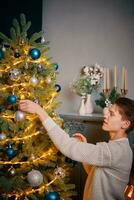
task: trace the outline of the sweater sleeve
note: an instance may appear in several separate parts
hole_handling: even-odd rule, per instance
[[[90,165],[103,166],[110,166],[111,155],[109,150],[107,149],[107,145],[105,142],[99,143],[96,144],[96,145],[88,143],[80,142],[77,139],[73,138],[72,138],[62,129],[49,117],[44,121],[42,123],[43,125],[47,131],[49,136],[59,151],[61,151],[61,153],[75,161],[86,163]]]

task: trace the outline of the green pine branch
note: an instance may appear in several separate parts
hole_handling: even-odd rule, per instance
[[[117,99],[121,96],[120,92],[119,94],[115,88],[113,88],[108,96],[107,96],[103,93],[101,91],[100,96],[100,98],[94,101],[97,103],[95,104],[101,107],[102,108],[104,108],[106,106],[105,102],[107,98],[111,103],[112,105],[116,100]]]

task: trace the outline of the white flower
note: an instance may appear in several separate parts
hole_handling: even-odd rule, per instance
[[[80,77],[75,80],[72,85],[73,91],[79,95],[83,96],[83,92],[85,94],[90,94],[94,91],[95,91],[99,88],[101,79],[103,75],[103,68],[100,67],[100,65],[96,64],[95,65],[89,66],[88,65],[83,67],[81,71],[81,73]]]

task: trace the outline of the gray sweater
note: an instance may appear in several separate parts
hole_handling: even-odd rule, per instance
[[[57,148],[66,156],[70,158],[79,162],[85,163],[89,165],[93,165],[97,166],[93,179],[92,184],[92,192],[90,198],[92,200],[124,200],[124,190],[129,180],[129,176],[132,164],[132,151],[129,145],[129,142],[127,138],[124,138],[116,140],[112,140],[107,143],[105,142],[100,142],[95,145],[88,143],[83,143],[74,138],[70,138],[68,134],[62,129],[49,117],[43,122],[43,124],[47,130],[49,136]]]

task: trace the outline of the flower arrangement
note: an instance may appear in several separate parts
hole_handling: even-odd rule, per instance
[[[99,66],[101,65],[96,64],[95,65],[89,66],[83,66],[81,72],[81,73],[78,79],[75,80],[72,84],[72,90],[77,94],[80,96],[87,95],[85,94],[90,94],[95,91],[100,87],[101,80],[103,76],[103,68]]]

